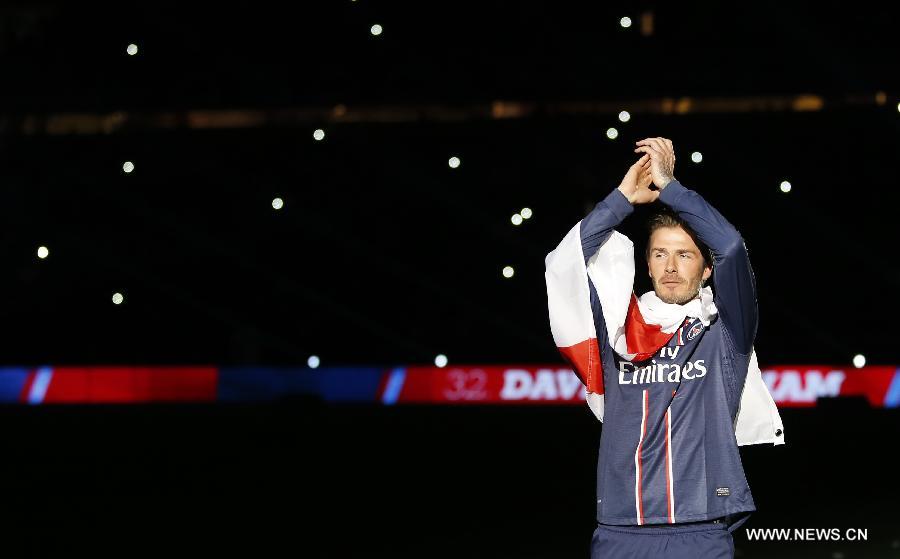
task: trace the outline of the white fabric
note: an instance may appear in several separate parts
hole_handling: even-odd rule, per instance
[[[610,237],[587,262],[587,275],[594,284],[603,309],[610,344],[623,359],[631,360],[635,354],[628,354],[625,339],[625,322],[633,288],[635,270],[633,244],[625,235],[613,231]],[[776,405],[762,379],[754,349],[750,358],[748,374],[743,388],[735,425],[736,440],[739,445],[767,443],[784,444],[783,425]],[[653,291],[644,294],[638,300],[638,306],[646,323],[660,325],[665,333],[672,333],[683,324],[686,317],[699,318],[704,326],[708,326],[717,313],[711,289],[707,286],[700,290],[700,297],[684,305],[663,303]],[[588,404],[599,420],[603,420],[603,396],[595,394],[593,400],[588,393]],[[781,436],[775,436],[776,429],[780,431]]]
[[[596,330],[590,303],[589,287],[585,279],[587,271],[581,245],[580,221],[574,225],[556,248],[545,257],[545,277],[547,289],[550,326],[555,345],[560,348],[570,347],[589,339],[596,339]],[[586,398],[588,406],[601,421],[604,413],[604,395],[588,391]]]
[[[588,339],[597,337],[591,309],[589,288],[585,278],[586,268],[581,246],[579,221],[567,234],[555,250],[548,254],[545,260],[545,276],[547,288],[550,325],[556,347],[569,347]]]

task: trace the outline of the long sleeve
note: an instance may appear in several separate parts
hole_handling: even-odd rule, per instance
[[[580,230],[582,249],[586,262],[590,259],[609,237],[613,229],[635,210],[619,189],[614,189],[601,201],[594,208],[581,222]]]
[[[677,181],[672,181],[661,192],[659,200],[674,210],[695,233],[700,240],[709,247],[713,254],[713,281],[715,302],[721,318],[738,352],[745,355],[751,352],[758,324],[758,312],[755,281],[744,241],[739,233],[721,214],[696,192],[686,188]]]
[[[588,405],[602,421],[604,384],[602,360],[609,357],[609,348],[603,316],[598,297],[590,279],[587,267],[589,261],[610,237],[615,226],[631,212],[631,205],[620,191],[615,190],[596,206],[588,215],[573,226],[555,249],[545,257],[545,277],[547,289],[550,326],[556,346],[588,389]]]
[[[583,256],[586,264],[609,238],[615,227],[634,211],[633,206],[618,189],[613,189],[580,223],[580,232]],[[611,355],[612,349],[608,337],[608,332],[600,299],[595,287],[592,282],[585,278],[588,287],[591,310],[595,327],[600,356]],[[604,375],[609,374],[604,367]]]

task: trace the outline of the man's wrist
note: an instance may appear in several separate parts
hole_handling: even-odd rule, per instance
[[[663,186],[659,187],[660,191],[664,190],[668,185],[676,180],[673,176],[666,176],[668,177],[663,177]]]
[[[628,203],[633,205],[634,201],[633,202],[634,198],[633,199],[634,194],[633,192],[629,194],[628,192],[621,187],[623,186],[619,186],[617,189],[625,198],[628,202]]]
[[[674,179],[668,183],[665,189],[661,189],[659,199],[664,204],[671,207],[681,195],[685,193],[688,190],[676,179]]]
[[[625,194],[622,190],[617,188],[610,192],[604,200],[603,202],[616,216],[620,221],[623,220],[634,211],[634,205]]]

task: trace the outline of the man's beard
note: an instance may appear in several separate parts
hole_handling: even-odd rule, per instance
[[[698,296],[703,283],[702,276],[696,281],[694,286],[685,293],[673,293],[670,295],[665,295],[662,289],[658,288],[656,282],[654,282],[654,289],[658,297],[664,302],[670,304],[677,304],[681,305],[689,302]],[[662,285],[660,281],[658,285]]]

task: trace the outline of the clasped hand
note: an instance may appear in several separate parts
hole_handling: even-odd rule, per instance
[[[642,204],[651,203],[658,199],[660,193],[674,178],[674,167],[675,159],[674,148],[671,140],[664,138],[647,138],[636,143],[635,153],[643,153],[639,160],[630,167],[618,188],[631,204]],[[651,188],[651,184],[657,188]]]

